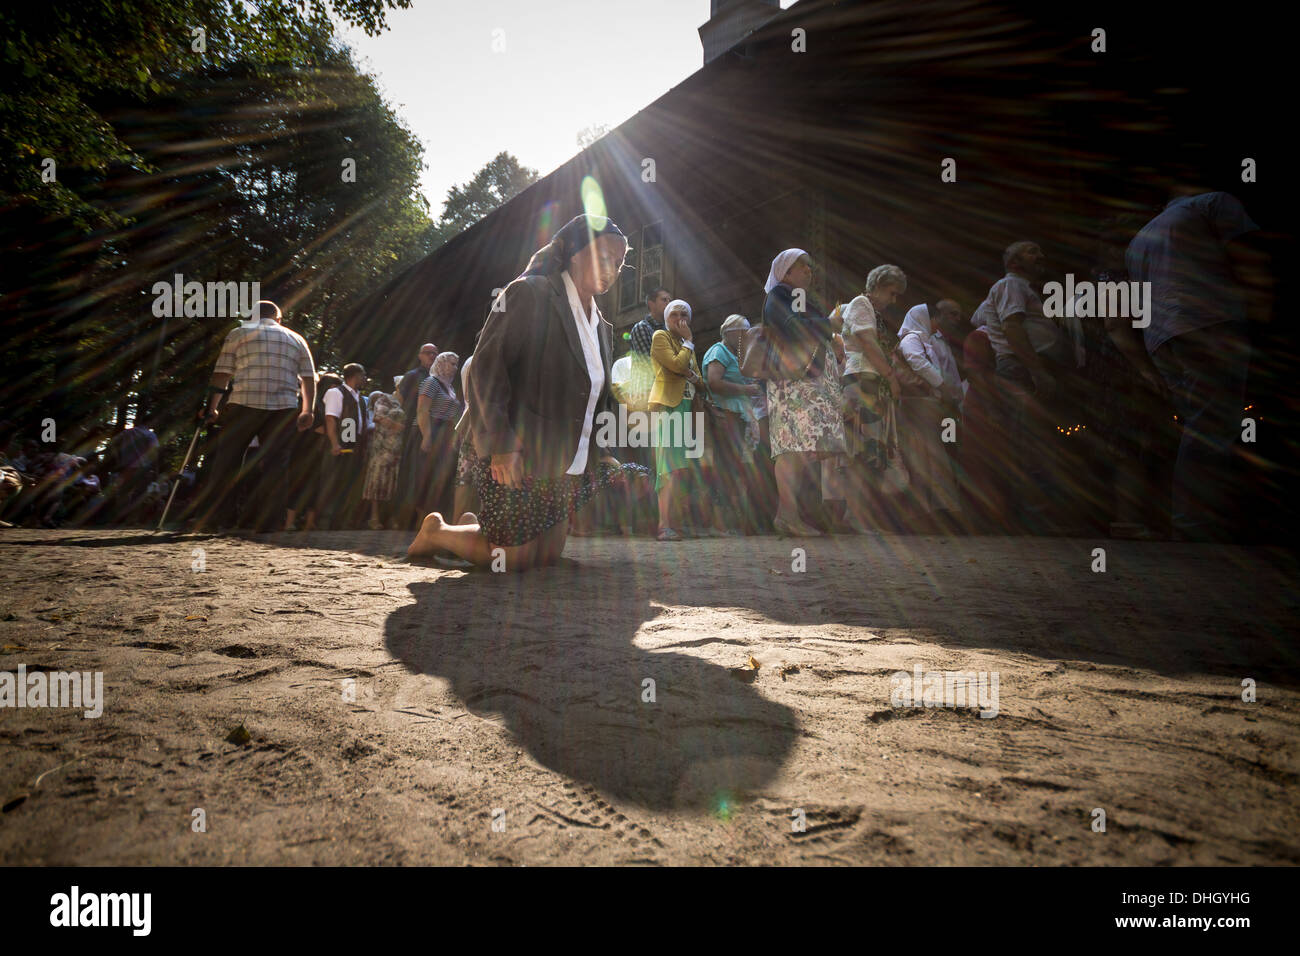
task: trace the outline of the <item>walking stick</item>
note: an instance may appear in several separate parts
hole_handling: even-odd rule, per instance
[[[161,531],[174,499],[177,490],[182,480],[182,476],[191,458],[200,433],[207,421],[201,421],[197,427],[176,480],[173,485],[155,533]]]

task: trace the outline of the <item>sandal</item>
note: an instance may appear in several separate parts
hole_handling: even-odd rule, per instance
[[[677,532],[671,528],[664,528],[659,531],[657,537],[657,541],[664,542],[682,541],[683,537]]]
[[[779,537],[819,537],[823,536],[823,532],[813,528],[809,528],[805,530],[798,530],[794,529],[784,521],[780,519],[774,519],[773,526]]]

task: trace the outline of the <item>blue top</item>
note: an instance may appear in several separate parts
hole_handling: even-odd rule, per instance
[[[1170,338],[1225,321],[1245,321],[1246,313],[1242,291],[1231,270],[1224,248],[1228,242],[1258,228],[1239,200],[1226,192],[1212,192],[1175,199],[1140,231],[1127,248],[1126,263],[1130,280],[1151,282],[1150,323],[1143,332],[1147,352],[1153,352]]]
[[[741,374],[737,357],[720,341],[707,350],[701,364],[706,382],[708,375],[708,365],[712,362],[720,362],[723,367],[723,379],[729,383],[741,385],[753,385],[755,381],[745,377]],[[725,409],[739,413],[747,420],[754,420],[752,399],[744,395],[714,395],[715,404]]]

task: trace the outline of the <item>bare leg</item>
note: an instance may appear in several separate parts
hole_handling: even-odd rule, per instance
[[[477,505],[477,493],[471,485],[455,485],[454,499],[454,513],[461,515],[472,511]],[[463,520],[457,523],[465,523]]]
[[[428,557],[440,550],[447,550],[472,563],[485,566],[491,564],[491,546],[481,532],[478,524],[448,525],[439,513],[434,512],[426,516],[415,539],[408,549],[408,559]]]
[[[673,474],[669,473],[665,478],[664,484],[658,491],[659,531],[673,527],[672,520],[672,506],[676,482]]]
[[[806,454],[790,452],[776,456],[776,476],[778,488],[779,501],[776,519],[786,525],[793,531],[800,534],[813,534],[818,533],[800,520],[797,499],[798,488],[806,470]]]
[[[550,565],[559,562],[566,543],[568,530],[565,522],[560,522],[544,533],[537,539],[536,564],[540,566]],[[507,555],[507,567],[511,566]],[[520,566],[520,570],[527,566]]]
[[[492,546],[483,534],[477,522],[457,525],[448,525],[438,512],[427,515],[416,538],[408,549],[408,559],[424,558],[442,550],[450,551],[465,560],[482,567],[491,567],[498,555],[494,554],[499,547],[506,571],[523,571],[545,562],[544,544],[554,550],[553,560],[557,560],[567,536],[567,523],[562,522],[537,539],[516,547]],[[464,517],[474,517],[467,513]]]

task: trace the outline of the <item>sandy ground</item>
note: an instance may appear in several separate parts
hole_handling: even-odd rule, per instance
[[[563,566],[522,576],[416,567],[403,563],[406,534],[368,532],[239,538],[153,537],[138,531],[37,531],[0,531],[0,668],[103,671],[106,702],[100,719],[57,709],[0,709],[0,862],[54,864],[794,864],[1293,864],[1300,861],[1296,562],[1278,550],[1069,539],[848,537],[792,542],[771,537],[659,544],[647,539],[570,539]],[[921,668],[999,673],[999,714],[986,720],[968,710],[890,706],[891,674]],[[807,572],[792,571],[792,547],[805,547]],[[1090,570],[1096,546],[1106,548],[1107,572]],[[1256,681],[1258,701],[1242,702],[1244,678]],[[225,739],[240,724],[252,738],[242,745]],[[1094,808],[1106,811],[1106,832],[1093,832]]]

